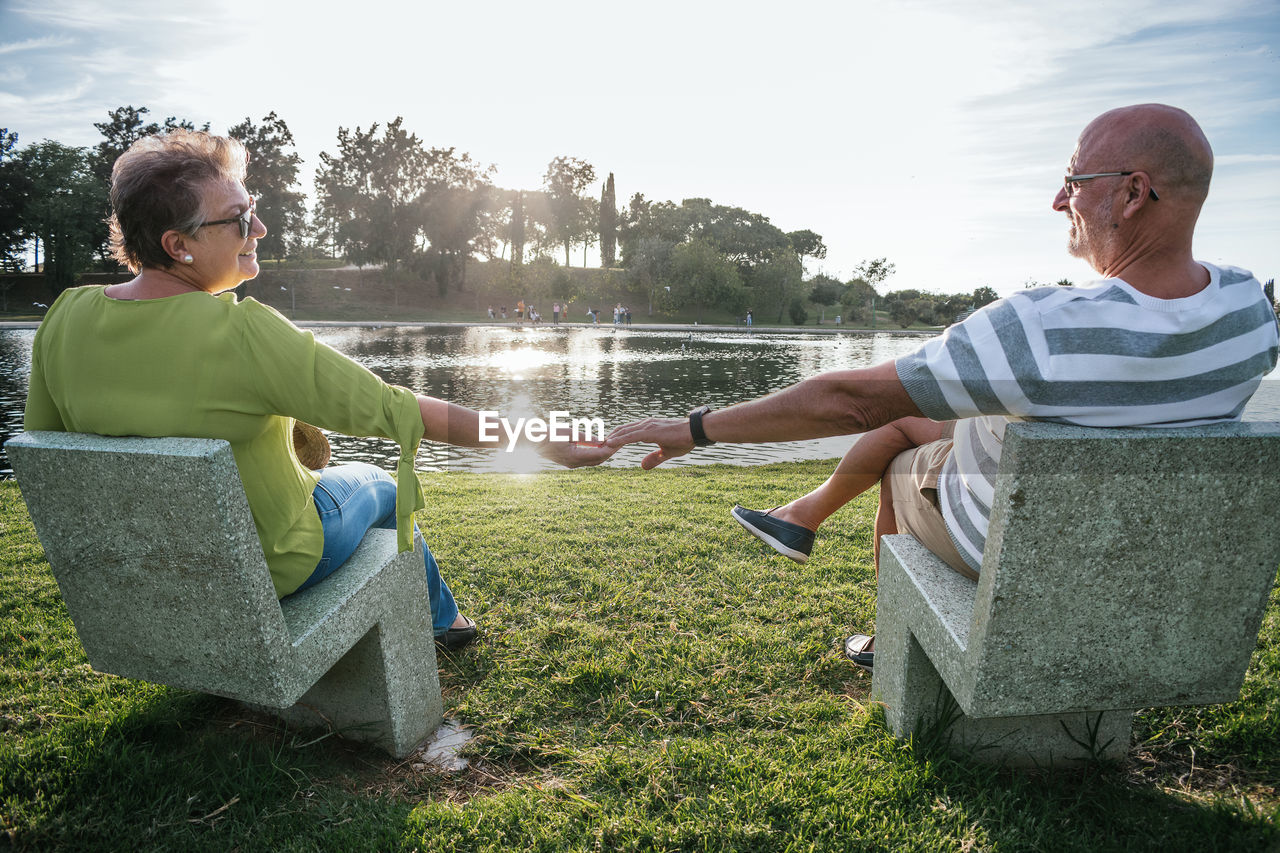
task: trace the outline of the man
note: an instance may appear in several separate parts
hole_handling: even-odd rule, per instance
[[[1079,288],[1051,287],[1025,291],[988,305],[909,355],[871,368],[826,373],[762,398],[717,411],[702,406],[685,418],[644,420],[617,428],[605,441],[611,447],[645,441],[659,446],[641,462],[645,470],[709,443],[786,441],[874,431],[844,483],[844,492],[861,491],[883,477],[875,535],[909,532],[958,571],[975,577],[980,567],[1006,416],[1094,426],[1185,426],[1237,420],[1261,378],[1276,365],[1280,329],[1256,279],[1243,270],[1200,263],[1192,259],[1192,233],[1209,188],[1213,153],[1197,122],[1183,110],[1149,103],[1113,110],[1090,122],[1081,135],[1052,208],[1068,216],[1068,251],[1088,262],[1103,279]],[[735,518],[766,541],[806,532],[805,526],[735,507]],[[846,652],[859,666],[872,667],[874,636],[856,635],[846,642]]]

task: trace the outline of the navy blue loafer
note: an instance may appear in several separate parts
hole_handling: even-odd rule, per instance
[[[736,504],[730,514],[749,532],[781,554],[799,563],[805,563],[810,556],[816,534],[802,526],[773,517],[768,513],[773,511],[762,512],[744,508]]]
[[[845,641],[845,654],[855,665],[869,672],[873,672],[874,652],[874,635],[854,634]]]

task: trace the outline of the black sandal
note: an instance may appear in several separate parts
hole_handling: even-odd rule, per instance
[[[454,651],[464,647],[474,640],[478,632],[476,623],[468,617],[462,616],[466,623],[463,627],[452,627],[442,634],[435,636],[435,642],[437,646],[445,650]]]

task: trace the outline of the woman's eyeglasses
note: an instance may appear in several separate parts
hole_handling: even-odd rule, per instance
[[[224,224],[237,223],[239,227],[240,237],[246,240],[251,229],[252,220],[256,212],[256,202],[251,202],[250,206],[241,214],[235,217],[205,222],[198,227],[203,227]]]

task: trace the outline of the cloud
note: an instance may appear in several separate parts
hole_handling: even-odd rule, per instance
[[[19,42],[0,44],[0,56],[31,50],[47,50],[72,46],[75,42],[72,38],[57,36],[47,36],[40,38],[29,38]]]
[[[1215,156],[1215,166],[1231,166],[1261,163],[1280,163],[1280,153],[1274,154],[1236,154],[1220,156]]]

